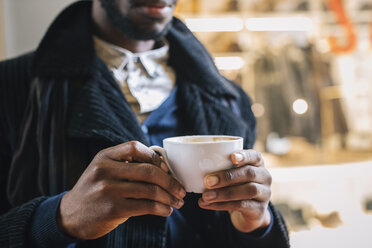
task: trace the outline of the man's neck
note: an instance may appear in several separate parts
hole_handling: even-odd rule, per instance
[[[93,6],[92,15],[95,29],[94,31],[97,36],[102,39],[108,42],[126,49],[134,53],[138,53],[148,51],[154,48],[155,44],[154,40],[141,41],[132,39],[126,36],[111,25],[107,19],[104,11],[98,3],[97,1],[93,1]]]

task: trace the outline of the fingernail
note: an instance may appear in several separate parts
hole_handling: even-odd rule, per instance
[[[216,176],[208,176],[206,179],[207,186],[211,187],[217,185],[219,181],[219,178]]]
[[[200,203],[200,204],[204,205],[208,206],[206,205],[210,205],[210,204],[206,202],[201,198]]]
[[[186,196],[186,191],[184,189],[180,189],[179,194],[180,197],[183,198]]]
[[[244,158],[242,154],[240,153],[233,153],[233,154],[232,156],[234,161],[232,162],[234,163],[238,163],[242,161],[243,161]]]
[[[179,207],[183,206],[184,202],[183,200],[179,200],[175,199],[173,202],[172,206],[176,208],[181,208]]]
[[[203,195],[203,198],[208,201],[211,200],[215,199],[217,196],[216,192],[214,191],[207,191],[209,192],[205,192]]]
[[[178,203],[177,207],[180,208],[184,205],[184,201],[182,200],[181,199]]]

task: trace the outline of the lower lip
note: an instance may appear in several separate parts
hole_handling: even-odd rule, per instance
[[[162,18],[166,17],[170,14],[172,10],[171,7],[167,6],[161,7],[142,6],[140,7],[138,7],[138,11],[148,16],[158,18]]]

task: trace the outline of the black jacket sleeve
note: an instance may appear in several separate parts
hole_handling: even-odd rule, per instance
[[[30,76],[30,65],[32,58],[32,54],[28,54],[17,58],[0,62],[0,247],[23,247],[27,245],[26,236],[28,226],[30,223],[34,212],[37,207],[46,197],[36,198],[20,206],[12,208],[7,196],[7,191],[8,175],[13,157],[19,137],[20,128],[29,92]]]
[[[7,176],[11,160],[11,155],[10,147],[4,136],[4,120],[2,119],[0,123],[0,197],[0,248],[11,247],[23,247],[27,246],[26,235],[28,231],[29,224],[31,223],[32,217],[34,212],[38,206],[46,197],[40,197],[32,200],[18,207],[12,209],[6,195],[7,183]]]
[[[287,228],[284,220],[280,213],[274,206],[270,201],[269,206],[272,212],[274,220],[273,221],[274,225],[273,226],[272,232],[268,235],[269,244],[268,244],[262,247],[269,247],[284,248],[288,248],[290,247],[289,236]]]
[[[225,230],[230,230],[228,234],[228,241],[223,247],[265,248],[271,247],[280,248],[290,248],[288,234],[285,224],[282,219],[280,215],[270,202],[269,207],[271,214],[272,218],[270,226],[272,226],[261,230],[257,230],[251,233],[242,233],[238,231],[234,228],[232,224],[229,216],[227,216],[228,220],[227,228],[226,224],[220,229]]]
[[[12,209],[6,213],[0,216],[0,247],[5,248],[9,247],[10,248],[27,247],[28,243],[26,240],[27,235],[29,226],[34,212],[41,202],[47,198],[45,197],[38,197],[18,207]]]

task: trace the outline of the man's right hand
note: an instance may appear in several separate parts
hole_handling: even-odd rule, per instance
[[[165,217],[171,215],[173,208],[181,208],[186,192],[181,184],[165,171],[160,168],[161,159],[155,152],[139,142],[131,141],[99,152],[81,176],[71,191],[65,194],[62,198],[59,211],[58,222],[62,230],[70,236],[81,239],[96,239],[108,233],[124,222],[130,217],[151,214]]]

